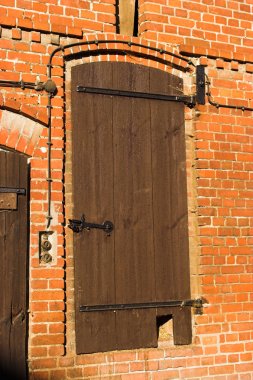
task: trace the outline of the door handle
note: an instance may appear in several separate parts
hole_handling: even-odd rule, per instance
[[[107,235],[111,235],[109,234],[113,231],[114,227],[113,223],[110,221],[105,221],[101,224],[95,223],[86,222],[85,217],[86,216],[82,215],[80,220],[76,219],[69,219],[69,223],[68,227],[73,230],[73,232],[79,233],[80,232],[84,230],[84,229],[89,230],[93,228],[97,229],[101,229],[104,230]]]

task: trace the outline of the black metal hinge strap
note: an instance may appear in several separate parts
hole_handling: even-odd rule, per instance
[[[161,308],[174,307],[193,307],[196,309],[202,309],[204,301],[200,298],[201,299],[187,300],[174,300],[162,302],[151,302],[143,303],[121,304],[98,305],[83,305],[79,307],[79,311],[82,312],[108,311],[126,310],[141,309]]]
[[[0,187],[0,193],[13,193],[21,195],[25,195],[26,193],[26,189],[22,188],[16,188],[4,187]]]
[[[206,90],[205,85],[206,81],[205,76],[205,67],[202,65],[198,65],[196,68],[196,102],[199,104],[203,105],[205,104],[205,100]]]
[[[194,106],[196,103],[196,97],[194,96],[178,95],[167,95],[152,93],[147,93],[131,91],[118,90],[105,88],[89,87],[81,86],[77,86],[76,92],[81,92],[93,94],[99,94],[113,96],[131,97],[135,98],[150,99],[166,101],[170,101],[181,102],[189,106]]]

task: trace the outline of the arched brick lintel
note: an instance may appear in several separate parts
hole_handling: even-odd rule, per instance
[[[57,55],[62,56],[63,55],[66,60],[71,60],[73,56],[77,56],[82,55],[87,57],[91,57],[95,55],[100,56],[100,60],[117,61],[121,61],[137,63],[158,68],[162,70],[170,70],[173,68],[183,72],[192,70],[190,60],[182,56],[178,50],[162,43],[146,41],[144,38],[125,36],[109,33],[105,33],[103,34],[88,34],[84,36],[83,40],[79,43],[69,47],[67,45],[57,49]]]
[[[41,142],[41,138],[45,136],[47,132],[46,128],[41,124],[25,116],[10,110],[5,109],[0,111],[0,145],[13,149],[32,157],[36,154],[39,156],[43,156],[43,152],[37,147],[42,145]]]
[[[5,97],[4,94],[0,94],[0,110],[7,110],[11,112],[19,114],[34,121],[36,121],[45,126],[47,126],[48,122],[48,120],[46,108],[41,110],[37,107],[33,107],[26,105],[28,104],[23,104],[19,101],[12,98]]]

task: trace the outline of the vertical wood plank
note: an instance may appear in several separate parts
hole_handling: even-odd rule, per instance
[[[151,301],[155,297],[154,276],[153,223],[152,208],[151,153],[149,102],[145,99],[113,97],[114,113],[114,147],[115,201],[114,205],[115,213],[115,253],[116,303],[134,303]],[[156,332],[154,328],[155,320],[155,310],[117,311],[117,331],[119,348],[130,348],[146,346],[154,346],[156,342]],[[124,65],[118,64],[113,71],[113,88],[141,92],[149,92],[149,68],[138,68],[133,65]]]
[[[6,373],[10,368],[10,358],[11,348],[9,344],[9,340],[11,325],[11,289],[9,281],[9,259],[7,253],[7,236],[6,231],[8,227],[6,225],[6,212],[0,211],[0,250],[1,264],[0,287],[0,299],[2,307],[0,309],[0,350],[1,354],[0,369],[0,374]],[[5,152],[0,152],[0,169],[1,173],[0,180],[0,186],[6,186],[6,165],[7,165]]]
[[[173,311],[173,328],[174,344],[177,345],[184,345],[191,344],[192,340],[192,336],[191,317],[191,309],[188,307],[183,309],[177,308],[177,309]]]
[[[0,279],[0,297],[2,304],[0,320],[0,339],[1,361],[1,371],[9,376],[19,376],[20,379],[26,379],[27,337],[27,320],[26,316],[27,304],[27,263],[28,244],[27,223],[27,196],[20,195],[18,201],[18,206],[17,210],[7,211],[1,210],[0,215],[1,224],[0,237],[0,252],[1,258]],[[28,173],[27,158],[17,153],[0,151],[0,167],[1,173],[0,186],[6,187],[25,188],[28,192]]]
[[[152,128],[154,204],[154,217],[156,272],[156,301],[190,298],[189,256],[188,247],[188,218],[186,180],[185,151],[184,108],[183,103],[169,102],[152,102],[151,122]],[[178,309],[173,311],[174,340],[175,344],[185,344],[191,342],[191,311]],[[157,92],[176,95],[182,93],[182,83],[179,78],[168,76],[164,81],[164,74],[158,71],[151,70],[151,92]]]
[[[172,136],[171,176],[173,179],[174,185],[171,192],[172,206],[172,243],[174,250],[174,274],[177,286],[176,289],[176,296],[182,299],[186,299],[190,297],[190,274],[189,253],[188,230],[188,219],[187,196],[186,173],[185,142],[184,121],[183,112],[179,112],[175,115],[177,122],[175,125],[176,127]]]
[[[175,286],[173,254],[171,223],[172,213],[171,206],[171,189],[173,186],[173,181],[170,170],[171,152],[171,135],[173,131],[173,126],[171,122],[171,114],[174,105],[170,102],[163,102],[151,101],[151,122],[152,144],[152,166],[153,194],[154,206],[153,210],[154,214],[155,258],[156,284],[156,300],[161,301],[171,299],[175,299]],[[168,79],[164,80],[162,73],[158,71],[151,70],[150,87],[152,92],[168,93]]]
[[[16,371],[19,373],[19,379],[26,378],[26,376],[27,342],[27,333],[28,325],[27,313],[28,291],[28,208],[29,187],[28,183],[29,177],[27,158],[17,153],[15,163],[17,173],[18,185],[15,186],[26,189],[26,196],[22,195],[18,196],[18,206],[15,217],[15,223],[18,223],[18,227],[16,230],[16,235],[14,239],[15,245],[15,256],[13,262],[13,268],[15,268],[15,272],[13,280],[13,288],[15,289],[13,293],[12,312],[12,340],[11,344],[14,348],[12,356],[16,358]],[[10,168],[10,172],[14,173],[14,168]],[[13,213],[15,216],[15,211]]]
[[[153,153],[152,151],[153,163],[153,175],[154,197],[154,217],[156,262],[157,296],[157,300],[172,299],[178,299],[189,297],[189,276],[188,253],[187,214],[186,176],[185,167],[184,105],[182,103],[170,102],[158,102],[152,101],[151,121]],[[181,94],[182,84],[180,80],[172,76],[167,76],[166,81],[163,73],[156,70],[151,70],[151,91],[169,94]]]

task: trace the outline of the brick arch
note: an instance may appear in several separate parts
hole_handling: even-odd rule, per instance
[[[70,47],[62,47],[64,58],[68,61],[72,59],[72,56],[82,56],[86,57],[92,61],[98,57],[99,60],[109,61],[132,62],[160,69],[166,71],[170,71],[174,69],[185,72],[191,70],[191,66],[190,62],[187,58],[182,56],[178,50],[162,43],[148,41],[142,38],[109,33],[103,34],[89,34],[85,35],[82,44]]]
[[[47,125],[48,121],[47,113],[45,108],[38,108],[38,106],[31,106],[21,102],[13,98],[7,97],[5,97],[5,94],[0,94],[0,109],[5,110],[22,115],[25,117],[34,121],[38,121],[40,123],[44,125]]]
[[[17,150],[18,151],[26,154],[29,156],[34,156],[36,151],[36,155],[42,155],[41,151],[36,149],[40,143],[41,137],[44,136],[46,128],[42,124],[18,113],[16,113],[5,109],[0,111],[0,145]]]

